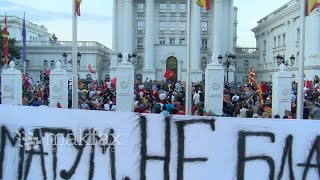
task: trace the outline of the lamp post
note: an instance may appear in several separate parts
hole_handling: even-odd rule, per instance
[[[295,61],[295,57],[293,55],[289,58],[290,60],[290,64],[289,62],[285,60],[285,56],[283,54],[282,57],[279,53],[275,58],[276,58],[278,66],[281,66],[279,65],[284,64],[286,66],[293,66],[293,65]]]
[[[63,59],[63,62],[66,64],[71,64],[72,68],[72,108],[74,109],[78,109],[78,100],[79,102],[78,93],[78,74],[78,67],[80,67],[81,57],[81,53],[79,52],[77,52],[76,60],[74,57],[76,51],[73,51],[73,58],[69,60],[67,60],[67,53],[64,52],[62,55]],[[77,66],[73,65],[76,63],[77,63]]]
[[[67,61],[67,56],[68,56],[66,52],[65,51],[62,55],[63,59],[63,62],[66,64],[71,64],[72,66],[72,59],[68,60]],[[82,56],[80,52],[78,52],[77,55],[77,65],[79,68],[81,60],[81,56]]]
[[[225,62],[221,62],[223,61],[223,57],[220,55],[219,54],[218,60],[219,64],[221,64],[226,67],[227,71],[227,83],[229,82],[228,80],[229,68],[230,66],[234,66],[236,63],[235,59],[236,59],[235,55],[230,53],[230,54],[227,55],[227,58]]]
[[[128,60],[124,61],[126,57],[120,53],[118,55],[118,62],[122,63],[123,62],[127,62],[131,63],[135,68],[137,63],[136,60],[137,55],[134,53],[132,55],[128,54],[127,59]]]

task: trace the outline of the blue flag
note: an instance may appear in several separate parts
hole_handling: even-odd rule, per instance
[[[23,46],[22,51],[22,57],[24,63],[26,60],[26,33],[25,20],[25,16],[23,20],[22,35]]]

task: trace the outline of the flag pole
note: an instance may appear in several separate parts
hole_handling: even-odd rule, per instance
[[[23,74],[25,75],[26,73],[26,59],[24,59],[26,57],[23,57]],[[25,11],[24,13],[24,24],[25,22]],[[25,44],[23,45],[25,46]],[[27,47],[23,47],[25,48]],[[25,41],[25,40],[24,39],[24,41]],[[25,56],[25,55],[24,54],[24,56]]]
[[[300,16],[301,20],[300,25],[301,26],[300,33],[300,60],[299,67],[298,80],[297,99],[297,111],[296,118],[299,119],[303,119],[303,115],[304,93],[304,68],[305,50],[305,22],[306,18],[305,13],[305,0],[301,0],[301,11]]]
[[[188,15],[187,13],[188,18],[187,29],[188,27],[187,49],[187,69],[186,86],[186,91],[185,108],[185,114],[187,115],[191,115],[191,76],[191,71],[190,73],[191,67],[191,42],[191,22],[192,4],[192,0],[188,0]]]
[[[77,24],[76,5],[76,1],[78,0],[72,0],[72,42],[73,40],[72,47],[72,108],[74,109],[78,109],[78,85],[77,60]]]

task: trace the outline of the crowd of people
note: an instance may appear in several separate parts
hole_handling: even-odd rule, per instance
[[[281,117],[278,115],[272,117],[272,82],[262,82],[259,84],[247,84],[225,83],[224,92],[222,115],[209,109],[205,109],[204,103],[205,95],[205,84],[202,82],[192,83],[192,100],[191,111],[193,115],[200,116],[217,116],[230,117],[253,118],[272,118],[295,119],[296,115],[297,89],[297,83],[292,81],[291,106],[291,110],[285,111],[285,116]],[[158,81],[146,79],[144,82],[136,82],[134,88],[134,112],[143,113],[174,114],[185,115],[185,104],[186,100],[185,93],[185,88],[186,84],[182,81],[174,82],[170,80],[164,80]],[[97,81],[79,80],[79,109],[92,110],[115,111],[117,103],[116,98],[116,90],[114,82],[107,81],[95,82]],[[49,76],[47,74],[41,81],[33,82],[32,77],[23,77],[23,105],[32,106],[47,106],[49,102]],[[319,79],[317,75],[313,81],[307,81],[305,85],[305,93],[303,115],[303,119],[320,119],[320,90]],[[71,82],[69,85],[69,94],[68,105],[70,109],[72,105]],[[261,91],[258,91],[258,85],[259,87]]]

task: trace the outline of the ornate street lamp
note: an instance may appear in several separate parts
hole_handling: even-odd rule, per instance
[[[285,56],[283,55],[282,57],[279,53],[275,58],[276,58],[278,66],[281,66],[279,65],[284,64],[286,66],[293,66],[295,61],[295,57],[293,55],[289,58],[290,60],[290,64],[289,62],[285,60]]]
[[[234,66],[236,63],[235,58],[236,60],[236,56],[235,55],[230,53],[230,54],[227,55],[227,58],[225,62],[221,62],[223,61],[223,57],[220,55],[219,54],[218,61],[219,63],[226,67],[227,73],[227,83],[229,82],[228,79],[229,68],[230,66]]]
[[[136,61],[136,57],[137,57],[136,53],[131,54],[133,55],[128,54],[127,58],[128,56],[127,62],[130,62],[135,68],[137,63]],[[124,59],[122,59],[127,57],[125,56],[124,58],[124,54],[123,56],[120,52],[118,55],[118,62],[124,62]]]
[[[67,56],[68,56],[66,52],[65,51],[62,55],[63,59],[63,62],[66,64],[71,64],[72,66],[72,59],[68,60],[67,61]],[[81,54],[79,51],[77,54],[77,66],[80,66],[81,58]]]

